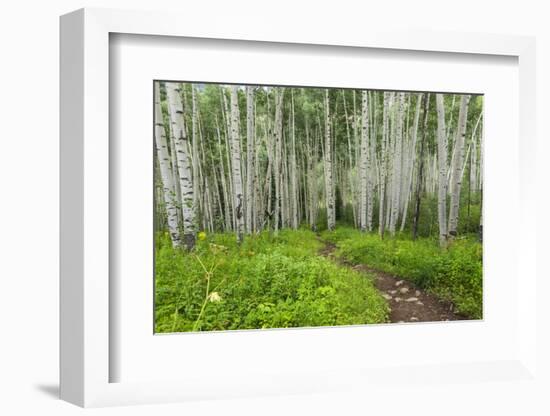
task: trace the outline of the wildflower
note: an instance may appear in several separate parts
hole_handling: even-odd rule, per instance
[[[206,239],[207,236],[205,232],[203,231],[202,231],[198,233],[198,239],[202,241]]]
[[[221,301],[221,297],[218,292],[213,292],[208,295],[208,297],[209,301],[215,303],[219,302]]]
[[[214,253],[223,252],[227,251],[228,247],[222,245],[218,245],[213,243],[210,243],[209,245],[211,249]]]

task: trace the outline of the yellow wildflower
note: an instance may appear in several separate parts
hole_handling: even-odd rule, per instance
[[[205,232],[203,231],[202,231],[198,233],[198,239],[202,241],[206,239],[207,236]]]

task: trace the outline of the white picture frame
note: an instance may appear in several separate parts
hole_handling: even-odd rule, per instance
[[[273,24],[242,26],[244,35],[235,34],[230,24],[222,19],[214,26],[205,27],[193,21],[176,14],[94,9],[83,9],[61,17],[61,357],[61,398],[84,407],[176,401],[213,398],[251,397],[256,395],[314,393],[362,388],[390,382],[389,374],[411,383],[415,380],[427,384],[458,379],[483,389],[483,381],[506,381],[510,383],[537,383],[536,344],[536,306],[535,302],[536,274],[534,252],[521,242],[533,241],[536,219],[531,215],[520,215],[516,268],[524,272],[518,286],[514,317],[517,321],[516,345],[507,356],[494,360],[481,359],[464,362],[417,363],[406,368],[362,366],[313,370],[309,367],[293,373],[286,371],[261,378],[239,377],[235,373],[223,372],[214,379],[204,376],[182,377],[176,381],[163,380],[132,382],[112,382],[111,366],[120,358],[111,348],[110,313],[114,308],[109,278],[113,261],[110,256],[110,172],[113,168],[109,150],[109,105],[110,87],[109,70],[110,34],[146,35],[256,42],[276,42],[282,44],[317,45],[391,50],[424,51],[444,54],[493,55],[513,57],[518,60],[519,104],[519,194],[518,213],[528,213],[532,185],[529,180],[535,166],[535,121],[535,42],[533,38],[502,35],[400,31],[393,28],[353,28],[329,34],[320,29],[303,33],[297,30],[280,31]],[[293,330],[297,339],[313,335],[305,330]],[[413,334],[420,329],[411,326],[407,330]],[[355,330],[346,327],[341,334]]]

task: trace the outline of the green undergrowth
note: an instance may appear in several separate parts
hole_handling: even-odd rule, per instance
[[[167,233],[157,233],[156,241],[155,276],[156,332],[172,332],[325,326],[375,323],[386,322],[388,314],[387,304],[374,287],[370,279],[347,268],[339,266],[318,254],[322,245],[313,232],[306,230],[282,230],[276,236],[267,232],[247,237],[240,247],[236,243],[234,234],[216,234],[206,236],[204,240],[198,241],[196,249],[189,253],[172,247]]]
[[[326,240],[335,243],[338,248],[336,254],[354,264],[365,264],[371,267],[409,280],[419,287],[423,288],[442,298],[453,302],[459,313],[474,319],[482,319],[482,245],[473,237],[456,238],[447,249],[441,249],[436,238],[420,238],[415,241],[404,235],[399,235],[394,238],[387,237],[383,240],[375,233],[364,233],[348,227],[338,228],[332,232],[324,231],[322,237]]]

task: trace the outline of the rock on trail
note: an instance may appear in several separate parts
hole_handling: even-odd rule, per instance
[[[390,322],[395,323],[444,321],[464,320],[468,319],[454,312],[454,304],[440,299],[434,295],[414,286],[412,282],[372,268],[364,264],[352,265],[340,259],[335,258],[333,254],[336,248],[335,244],[324,241],[325,246],[320,252],[320,254],[340,264],[353,269],[356,271],[373,277],[373,282],[376,288],[381,292],[381,296],[387,301],[390,308]],[[403,298],[395,295],[406,295],[410,293],[415,295]]]

